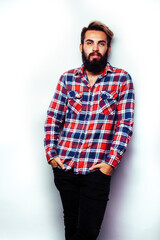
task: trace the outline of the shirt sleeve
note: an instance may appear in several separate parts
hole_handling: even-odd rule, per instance
[[[64,78],[66,77],[62,76],[61,77],[57,85],[56,91],[52,100],[50,104],[49,108],[47,112],[47,118],[45,122],[45,128],[44,126],[45,133],[44,144],[46,153],[47,161],[49,162],[54,158],[57,156],[57,146],[59,138],[64,122],[66,109],[67,101],[67,92]]]
[[[115,132],[112,144],[110,150],[110,151],[107,157],[106,162],[113,167],[116,167],[117,165],[121,160],[122,156],[124,153],[126,149],[129,142],[131,135],[132,137],[132,132],[134,120],[134,101],[135,97],[134,93],[134,89],[133,85],[132,80],[129,74],[127,74],[120,88],[119,98],[118,101],[117,108],[116,121],[117,119],[116,125]]]

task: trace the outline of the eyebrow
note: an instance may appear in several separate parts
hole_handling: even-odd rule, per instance
[[[107,41],[103,40],[99,40],[98,43],[107,43]],[[95,41],[92,39],[88,39],[84,42],[90,42],[88,41],[93,42]]]

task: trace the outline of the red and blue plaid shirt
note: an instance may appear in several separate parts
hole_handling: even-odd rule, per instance
[[[134,110],[134,90],[132,80],[130,76],[126,71],[113,67],[108,62],[104,71],[99,77],[93,86],[91,87],[86,75],[83,67],[65,72],[61,77],[58,83],[55,94],[48,110],[45,125],[45,148],[48,162],[50,162],[54,157],[59,156],[66,169],[66,171],[74,167],[75,174],[86,174],[90,172],[89,168],[94,164],[104,162],[114,167],[119,163],[130,139],[132,133]]]

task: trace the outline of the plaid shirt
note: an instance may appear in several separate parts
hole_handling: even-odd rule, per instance
[[[132,134],[134,107],[134,90],[132,80],[130,76],[126,71],[113,67],[108,62],[104,71],[99,77],[93,86],[91,87],[84,70],[84,65],[80,68],[71,70],[64,73],[61,77],[58,83],[55,94],[48,110],[47,118],[45,124],[45,148],[48,162],[50,162],[54,157],[59,156],[65,167],[66,171],[70,169],[74,166],[74,170],[75,174],[86,174],[90,172],[89,168],[94,164],[104,162],[114,167],[119,163],[126,148]]]

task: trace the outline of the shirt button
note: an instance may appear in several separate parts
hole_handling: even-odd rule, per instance
[[[92,142],[88,143],[88,147],[91,147],[92,143],[90,143]]]

